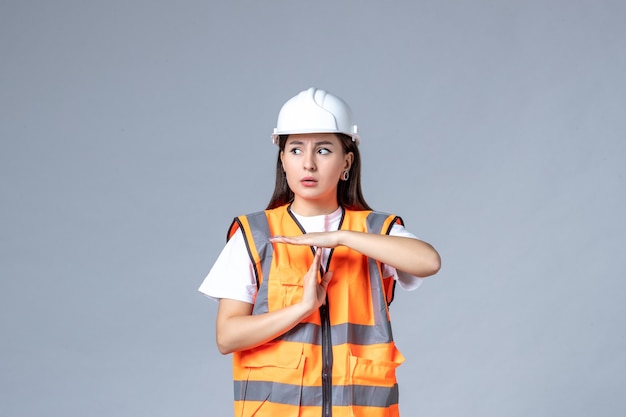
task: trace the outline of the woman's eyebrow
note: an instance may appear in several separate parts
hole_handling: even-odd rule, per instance
[[[315,146],[326,145],[326,146],[329,145],[333,146],[336,144],[331,141],[319,141],[314,143]],[[304,145],[304,142],[302,141],[295,140],[288,143],[287,146],[292,145]]]

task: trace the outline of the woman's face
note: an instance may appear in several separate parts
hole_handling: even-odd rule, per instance
[[[353,153],[344,153],[340,138],[332,133],[315,133],[290,135],[280,156],[288,184],[294,195],[293,210],[299,214],[306,215],[328,214],[337,208],[337,187],[343,172],[350,169],[353,159]]]

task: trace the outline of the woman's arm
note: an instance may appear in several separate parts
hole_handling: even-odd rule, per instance
[[[332,277],[332,272],[328,272],[318,281],[321,258],[321,250],[317,249],[313,262],[303,279],[303,297],[300,303],[289,306],[279,310],[257,315],[252,315],[252,304],[230,299],[220,299],[219,304],[216,323],[216,340],[219,351],[224,354],[247,349],[260,345],[288,331],[319,308],[324,303],[326,296],[326,290],[329,282]]]
[[[340,230],[331,232],[309,233],[292,237],[279,236],[271,238],[271,242],[301,245],[309,245],[319,247],[327,247],[346,246],[376,260],[417,277],[426,277],[439,272],[441,261],[438,252],[429,244],[421,240],[408,237],[373,234],[361,232]]]
[[[418,277],[425,277],[433,275],[439,271],[441,261],[438,252],[429,244],[421,240],[407,237],[374,234],[350,231],[340,231],[339,243],[372,258],[397,269]]]

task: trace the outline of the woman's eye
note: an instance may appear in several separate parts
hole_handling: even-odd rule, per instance
[[[301,153],[301,150],[297,148],[294,148],[289,151],[293,154],[296,154],[297,155]]]
[[[325,155],[325,154],[329,154],[330,152],[331,151],[325,148],[320,148],[318,151],[318,153]]]

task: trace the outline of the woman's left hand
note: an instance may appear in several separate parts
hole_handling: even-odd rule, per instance
[[[309,233],[297,236],[276,236],[269,239],[273,243],[300,245],[306,245],[324,248],[334,248],[338,246],[344,246],[380,262],[417,277],[425,277],[435,274],[440,268],[441,261],[438,253],[431,245],[425,242],[411,237],[384,235],[344,230]]]
[[[327,248],[333,248],[340,245],[340,231],[333,231],[331,232],[321,232],[307,233],[303,235],[293,236],[275,236],[270,238],[271,243],[280,243],[298,245],[304,245]]]

